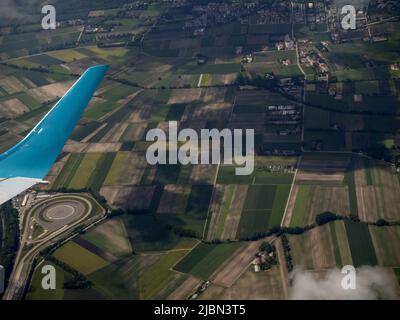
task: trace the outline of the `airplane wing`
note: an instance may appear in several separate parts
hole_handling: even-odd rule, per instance
[[[0,155],[0,205],[5,202],[36,184],[42,182],[51,168],[64,146],[105,74],[108,68],[107,64],[88,68],[85,72],[32,130],[27,136],[12,148]]]

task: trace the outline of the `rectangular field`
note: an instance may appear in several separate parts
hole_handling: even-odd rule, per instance
[[[212,244],[200,243],[176,265],[175,264],[174,269],[180,272],[187,273],[204,280],[209,279],[212,274],[237,250],[243,245],[239,242],[232,242],[234,243]]]
[[[91,252],[85,249],[79,245],[74,242],[70,241],[65,244],[61,248],[57,249],[53,255],[58,259],[85,275],[87,275],[108,265],[108,262]]]
[[[355,267],[359,267],[363,265],[370,265],[374,266],[378,263],[374,247],[369,230],[368,225],[363,223],[358,223],[350,221],[345,221],[346,232],[349,241],[349,245],[352,257],[353,262]]]

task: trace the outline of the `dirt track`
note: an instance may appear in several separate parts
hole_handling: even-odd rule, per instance
[[[222,266],[219,270],[217,270],[212,279],[212,282],[216,284],[221,286],[228,287],[232,286],[234,283],[248,267],[254,258],[254,257],[257,252],[260,245],[264,240],[260,240],[252,242],[246,244],[235,252],[233,256],[225,263]]]

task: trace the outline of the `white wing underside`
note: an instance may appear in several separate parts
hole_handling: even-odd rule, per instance
[[[19,177],[17,178],[0,178],[0,205],[11,199],[19,194],[24,191],[39,183],[47,183],[41,179],[27,178]]]

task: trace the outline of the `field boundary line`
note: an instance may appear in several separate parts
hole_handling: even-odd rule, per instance
[[[214,196],[215,190],[217,188],[215,188],[218,177],[220,166],[221,163],[219,161],[217,168],[216,173],[214,178],[212,196],[211,194],[210,202],[208,207],[207,216],[203,229],[202,240],[204,240],[206,235],[205,235],[207,228],[207,224],[210,216],[210,212],[212,207],[212,200]]]
[[[286,203],[284,213],[282,217],[281,224],[279,225],[283,226],[282,224],[284,223],[286,216],[289,203],[296,180],[297,175],[300,164],[302,157],[301,155],[298,160],[297,167],[295,171],[295,172],[291,186],[290,190]]]
[[[201,87],[201,83],[203,78],[203,74],[201,74],[198,81],[197,87],[200,88]]]
[[[191,276],[190,274],[181,272],[175,269],[174,269],[179,262],[181,261],[192,251],[201,243],[202,243],[202,241],[198,241],[198,243],[192,247],[193,248],[187,250],[188,252],[184,255],[172,266],[170,268],[171,271],[174,271],[178,273],[189,275]]]
[[[221,265],[215,270],[213,274],[210,275],[210,282],[214,283],[214,281],[218,274],[224,268],[228,265],[234,257],[243,251],[247,251],[245,250],[249,248],[243,248],[244,245],[248,245],[248,246],[253,242],[249,242],[249,244],[244,243],[242,247],[240,247]],[[226,288],[230,288],[241,276],[248,268],[250,265],[251,267],[252,259],[241,271],[237,277],[233,281],[231,286],[224,286],[220,284],[216,285],[222,286]],[[254,242],[261,241],[259,240],[258,240]]]

